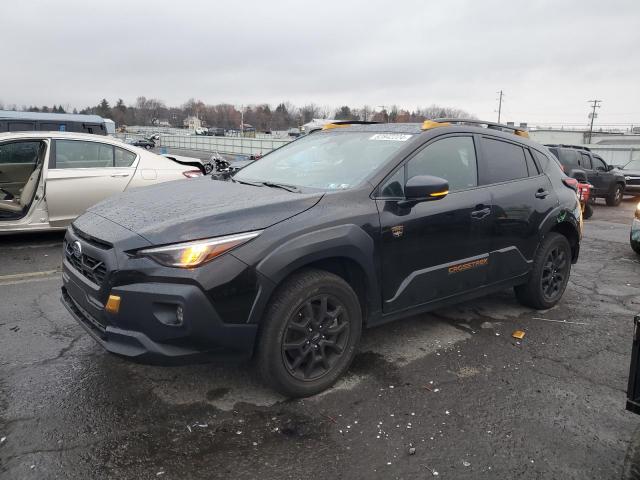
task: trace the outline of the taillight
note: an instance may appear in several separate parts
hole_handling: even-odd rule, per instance
[[[182,172],[183,175],[188,178],[193,178],[197,177],[202,176],[202,172],[199,170],[190,170]]]
[[[570,177],[566,177],[562,179],[563,183],[568,187],[576,191],[577,191],[578,187],[578,183],[579,183],[577,179]]]

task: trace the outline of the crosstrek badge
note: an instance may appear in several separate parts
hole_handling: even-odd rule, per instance
[[[413,136],[409,134],[399,134],[385,133],[380,134],[376,134],[370,137],[369,140],[390,141],[400,141],[404,142]]]

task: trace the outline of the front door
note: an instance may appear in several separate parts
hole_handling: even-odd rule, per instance
[[[52,226],[65,226],[92,205],[112,195],[123,192],[136,170],[132,162],[127,166],[118,166],[116,150],[124,150],[109,144],[91,141],[69,140],[54,140],[48,173],[45,192],[49,216],[49,221]]]
[[[486,284],[491,225],[491,207],[489,190],[478,186],[475,141],[471,135],[454,135],[437,138],[415,154],[382,184],[376,201],[380,215],[381,229],[383,313],[390,313],[453,296]],[[403,189],[407,179],[418,175],[429,175],[445,178],[449,183],[449,194],[442,199],[419,203],[411,207],[401,206],[404,196]]]
[[[614,175],[609,170],[605,162],[597,157],[593,157],[593,164],[595,169],[592,183],[596,186],[596,195],[608,195],[611,191],[614,181]]]

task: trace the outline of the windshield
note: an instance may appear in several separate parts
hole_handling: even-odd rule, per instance
[[[624,165],[623,169],[626,170],[640,170],[640,160],[634,160]]]
[[[286,145],[243,169],[234,176],[234,180],[254,183],[269,182],[330,190],[347,189],[360,183],[405,145],[412,135],[408,134],[364,132],[333,132],[312,134]]]

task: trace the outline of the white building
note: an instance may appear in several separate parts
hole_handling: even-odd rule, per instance
[[[184,127],[193,130],[202,128],[202,123],[200,119],[194,116],[188,116],[183,122]]]

